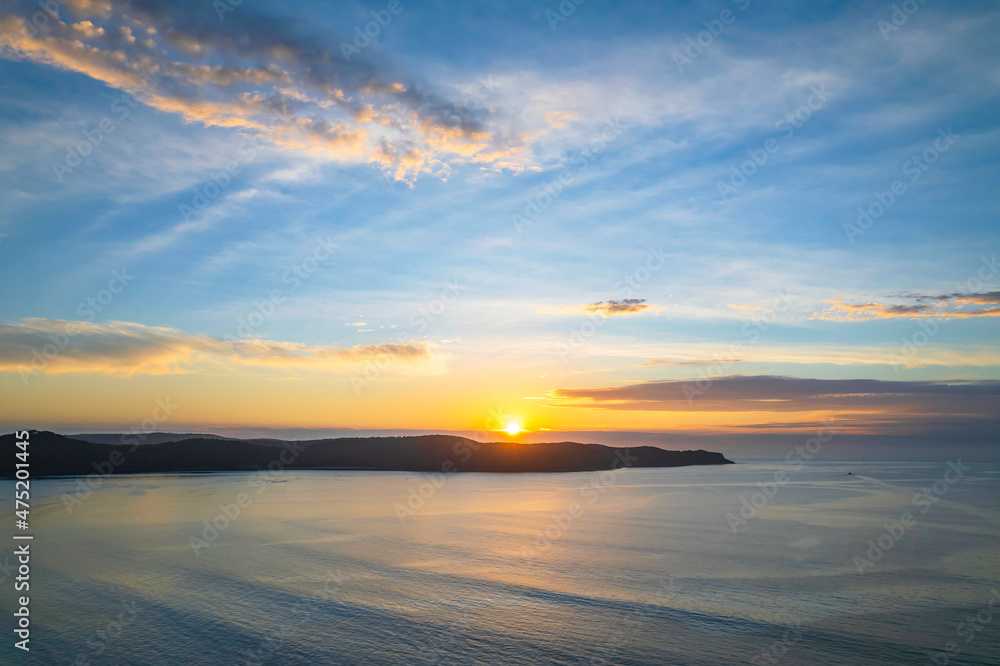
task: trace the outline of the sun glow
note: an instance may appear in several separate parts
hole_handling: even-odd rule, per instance
[[[517,421],[508,421],[503,429],[506,433],[512,436],[516,435],[524,431],[521,426]]]

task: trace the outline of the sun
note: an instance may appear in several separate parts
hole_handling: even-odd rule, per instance
[[[523,431],[521,424],[516,421],[508,421],[503,429],[506,433],[512,436],[519,434]]]

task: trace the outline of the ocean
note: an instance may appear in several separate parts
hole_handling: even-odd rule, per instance
[[[1000,464],[962,461],[793,461],[737,458],[737,465],[562,474],[425,474],[329,471],[121,476],[31,481],[31,654],[15,650],[9,624],[14,605],[10,527],[0,554],[5,624],[4,663],[45,664],[999,664],[1000,652]],[[0,502],[10,516],[13,481]]]

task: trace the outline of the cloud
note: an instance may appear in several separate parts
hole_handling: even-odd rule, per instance
[[[153,375],[194,372],[212,365],[230,369],[242,366],[265,366],[284,369],[315,369],[338,372],[350,369],[356,364],[385,359],[414,363],[432,360],[429,345],[418,343],[392,343],[346,347],[309,345],[252,338],[231,340],[164,327],[156,327],[127,322],[113,322],[105,324],[37,318],[29,318],[13,324],[0,324],[0,372],[38,372],[48,374],[87,372],[125,376],[144,374]]]
[[[991,291],[993,292],[971,293],[956,293],[933,296],[923,295],[907,295],[908,298],[912,298],[920,300],[953,301],[958,303],[969,304],[991,305],[992,304],[1000,305],[1000,291]]]
[[[610,300],[583,306],[588,313],[598,313],[608,316],[624,314],[631,314],[644,311],[650,307],[647,303],[645,299],[623,299],[618,301]]]
[[[577,313],[596,314],[607,317],[619,315],[633,314],[656,309],[649,305],[645,299],[623,299],[621,300],[610,300],[589,304],[543,308],[539,311],[545,314],[573,314]]]
[[[851,410],[871,411],[886,410],[915,414],[940,413],[995,416],[1000,406],[1000,380],[938,381],[894,381],[863,379],[842,380],[801,378],[767,375],[732,375],[695,379],[662,381],[594,389],[558,389],[553,392],[554,397],[571,401],[569,406],[648,411],[751,411],[774,412]]]
[[[46,20],[39,26],[30,20],[40,9],[30,3],[16,13],[0,12],[0,54],[9,59],[21,59],[83,74],[112,87],[131,92],[146,88],[142,103],[201,125],[232,128],[258,136],[282,148],[318,154],[332,161],[375,164],[402,180],[411,180],[421,173],[445,173],[452,163],[499,169],[521,170],[521,148],[517,136],[489,126],[491,112],[484,108],[466,108],[421,84],[374,51],[345,56],[336,46],[341,40],[329,34],[311,34],[283,20],[256,15],[244,5],[218,22],[205,20],[205,12],[188,12],[180,4],[147,0],[95,2],[77,0],[56,13],[41,11]]]
[[[569,113],[556,111],[545,113],[545,119],[548,125],[555,129],[563,129],[573,122],[579,119],[578,115],[574,113]]]
[[[587,347],[594,356],[612,359],[623,359],[634,367],[649,367],[679,365],[717,366],[709,373],[715,375],[729,374],[732,363],[754,364],[759,368],[764,365],[785,367],[790,365],[813,366],[824,364],[839,366],[888,366],[898,362],[899,350],[891,346],[875,345],[786,342],[778,344],[763,344],[745,345],[736,355],[731,342],[690,342],[672,341],[667,347],[661,342],[638,339],[621,339],[605,340],[594,338]],[[973,366],[982,368],[1000,367],[1000,348],[996,345],[943,343],[925,347],[907,358],[904,364],[908,367],[948,366],[952,367]],[[794,372],[811,372],[803,369]]]
[[[885,304],[874,302],[851,304],[840,298],[823,301],[830,304],[825,310],[813,314],[810,318],[831,321],[865,321],[877,319],[904,318],[931,318],[936,319],[986,317],[1000,316],[1000,307],[977,309],[948,309],[949,299],[954,300],[961,307],[967,304],[990,304],[994,302],[991,298],[998,292],[991,292],[986,294],[971,294],[967,295],[955,294],[939,297],[917,296],[911,298],[938,300],[936,304],[919,303],[911,304]]]
[[[707,366],[711,365],[741,363],[743,359],[725,360],[681,360],[659,359],[653,359],[637,364],[637,367],[656,366]]]

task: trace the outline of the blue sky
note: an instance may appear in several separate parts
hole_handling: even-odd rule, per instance
[[[78,412],[57,407],[57,397],[79,389],[151,399],[167,390],[198,397],[240,383],[261,402],[294,378],[329,392],[331,412],[307,420],[317,427],[378,427],[385,408],[407,395],[447,402],[470,386],[485,410],[492,404],[540,428],[619,428],[590,405],[570,410],[562,392],[722,375],[988,383],[998,380],[996,249],[1000,9],[990,2],[912,3],[913,15],[894,13],[893,3],[562,3],[502,3],[399,2],[393,15],[388,3],[243,3],[219,14],[219,4],[69,0],[31,36],[25,21],[42,9],[27,3],[0,4],[0,148],[3,297],[0,386],[15,397],[2,420],[15,424],[22,413],[54,426],[88,425]],[[192,426],[291,425],[287,407],[181,419]],[[25,382],[23,369],[54,332],[79,319],[91,325]],[[134,277],[89,321],[80,305],[109,286],[115,270]],[[659,405],[636,429],[695,428],[674,410]],[[902,188],[885,212],[857,234],[858,207],[869,209],[898,179]],[[142,418],[140,403],[96,413],[93,424],[123,427]],[[365,391],[352,390],[352,379],[382,353],[394,360]],[[934,322],[934,338],[895,368],[889,356]],[[344,48],[373,18],[390,16],[373,43],[355,53]],[[246,336],[238,329],[277,289],[282,301]],[[320,241],[333,249],[298,283],[288,273],[314,257]],[[648,257],[670,255],[629,292],[622,277],[641,275]],[[211,345],[233,335],[245,343],[234,362]],[[97,144],[70,170],[58,166],[80,142]],[[476,427],[479,415],[443,417],[442,428]],[[733,343],[743,344],[739,363],[715,363]],[[726,419],[720,406],[719,427],[759,421],[767,415]],[[632,310],[614,312],[601,303],[640,298]],[[746,323],[774,315],[751,341]],[[337,361],[301,369],[299,361],[332,355]],[[913,157],[927,154],[935,162],[914,172]],[[811,424],[820,412],[802,408],[798,421]],[[968,418],[996,416],[992,402]],[[159,82],[144,90],[140,78],[151,71]],[[433,427],[412,413],[414,429]],[[742,165],[748,178],[730,180]]]

